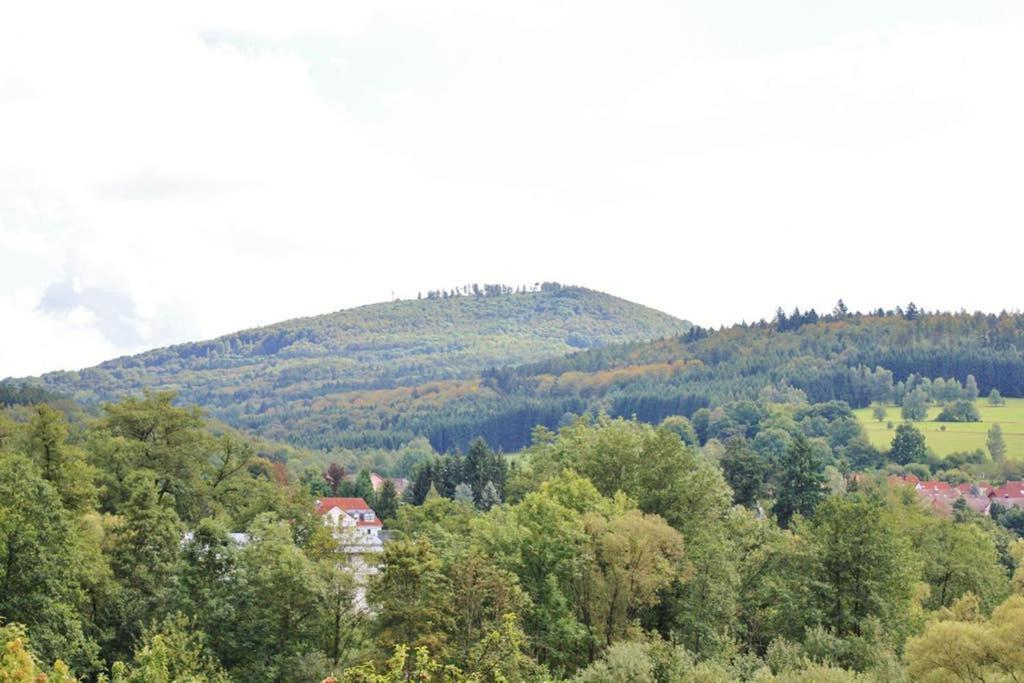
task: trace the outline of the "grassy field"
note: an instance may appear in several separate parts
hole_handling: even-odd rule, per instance
[[[913,424],[924,433],[929,447],[940,455],[947,455],[952,452],[973,450],[979,448],[986,450],[987,432],[993,423],[1000,423],[1007,446],[1007,454],[1009,459],[1024,459],[1024,399],[1006,399],[1006,406],[990,407],[984,398],[977,401],[983,421],[975,423],[940,423],[932,421],[940,411],[940,407],[934,406],[929,409],[928,420]],[[881,448],[888,448],[894,436],[895,428],[902,420],[899,407],[888,407],[886,420],[881,422],[873,420],[871,408],[855,410],[857,417],[865,427],[872,443]],[[889,420],[895,425],[892,431],[886,427]]]

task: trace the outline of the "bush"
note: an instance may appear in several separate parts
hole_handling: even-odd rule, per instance
[[[979,422],[981,419],[978,409],[972,401],[961,400],[947,404],[936,418],[936,422]]]

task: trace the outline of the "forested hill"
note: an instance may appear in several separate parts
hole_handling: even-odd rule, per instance
[[[109,361],[95,367],[75,372],[53,372],[31,382],[84,402],[110,401],[145,388],[175,389],[182,403],[197,404],[230,423],[286,440],[296,436],[288,422],[312,411],[324,417],[327,425],[316,445],[333,446],[333,436],[351,425],[344,407],[354,398],[364,404],[403,387],[421,387],[425,393],[465,389],[457,381],[473,382],[487,367],[513,365],[615,343],[671,337],[689,331],[691,324],[655,310],[597,291],[548,283],[527,291],[492,285],[429,293],[425,298],[375,304],[239,332],[209,341],[183,344]]]
[[[517,366],[486,370],[479,383],[463,392],[451,391],[426,399],[415,391],[375,396],[372,408],[352,402],[347,413],[359,428],[347,431],[343,437],[350,445],[385,445],[425,434],[439,452],[464,447],[478,435],[509,452],[528,444],[533,426],[555,427],[575,414],[604,412],[654,423],[673,415],[690,416],[702,408],[717,408],[739,401],[770,403],[844,401],[856,408],[880,401],[899,404],[906,392],[919,388],[967,386],[970,375],[983,395],[996,388],[1005,396],[1024,396],[1024,314],[922,313],[912,310],[880,311],[869,314],[843,313],[824,316],[781,316],[770,322],[738,325],[714,332],[695,328],[678,337],[649,342],[614,345]],[[329,427],[317,413],[306,413],[294,427],[299,439],[312,446]]]

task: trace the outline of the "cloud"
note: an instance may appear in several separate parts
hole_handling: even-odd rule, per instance
[[[230,190],[230,184],[212,182],[196,178],[185,178],[145,172],[101,184],[97,189],[98,195],[105,199],[141,201],[172,200],[184,200],[210,197],[216,193]]]
[[[90,324],[95,326],[112,345],[122,348],[134,348],[144,341],[137,310],[130,296],[121,292],[105,290],[93,287],[81,287],[70,278],[50,285],[44,292],[36,310],[55,316],[66,316],[78,324]]]
[[[74,343],[0,341],[0,375],[88,364],[150,345],[186,340],[468,281],[567,281],[604,289],[709,325],[770,315],[777,305],[828,308],[842,295],[854,307],[892,306],[912,298],[929,306],[999,309],[1016,305],[1016,253],[990,245],[1015,243],[1022,225],[1017,160],[1024,155],[1024,95],[1014,86],[1024,55],[1021,8],[1008,3],[906,3],[897,11],[877,2],[807,14],[801,3],[690,3],[532,2],[299,2],[275,5],[187,1],[172,4],[44,2],[12,4],[0,12],[0,307],[23,336]]]

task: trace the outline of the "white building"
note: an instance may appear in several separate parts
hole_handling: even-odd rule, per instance
[[[381,536],[382,523],[363,498],[332,497],[317,500],[317,513],[323,518],[325,525],[329,526],[338,542],[340,551],[347,555],[348,566],[352,571],[356,580],[354,600],[357,610],[367,610],[366,587],[369,577],[377,573],[377,568],[372,555],[383,551],[383,540]]]

